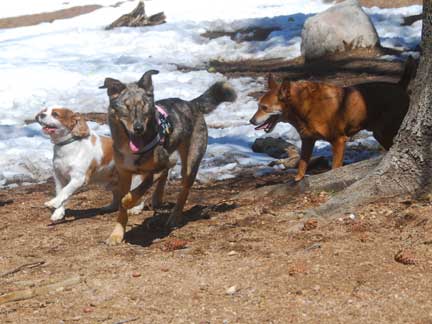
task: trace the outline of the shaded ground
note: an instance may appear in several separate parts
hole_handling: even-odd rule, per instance
[[[136,323],[223,323],[294,323],[298,322],[321,323],[429,323],[432,310],[431,270],[432,208],[430,202],[395,201],[366,206],[356,214],[354,220],[345,215],[324,227],[309,224],[304,231],[291,231],[290,224],[295,218],[290,211],[300,216],[300,211],[325,201],[331,193],[312,193],[294,197],[274,198],[258,197],[254,200],[236,199],[237,194],[261,185],[289,180],[289,175],[254,178],[246,177],[194,187],[187,209],[188,225],[170,232],[158,226],[158,222],[147,222],[154,212],[148,211],[130,218],[126,244],[116,247],[108,247],[102,243],[112,229],[114,214],[93,217],[79,216],[78,210],[100,206],[109,202],[109,194],[96,188],[76,195],[70,205],[76,216],[69,216],[66,223],[48,227],[49,212],[41,206],[52,194],[52,183],[4,191],[4,198],[13,199],[13,203],[0,207],[0,273],[33,261],[46,261],[43,265],[4,276],[0,282],[1,293],[52,283],[78,274],[82,279],[81,283],[57,292],[23,301],[0,305],[0,323],[116,323],[122,320],[137,318]],[[394,261],[398,250],[403,250],[416,265],[405,265]],[[166,200],[174,202],[179,185],[171,182]],[[187,248],[173,251],[179,240],[185,244]]]

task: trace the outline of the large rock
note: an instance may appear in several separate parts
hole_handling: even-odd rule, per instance
[[[335,53],[358,48],[371,48],[379,46],[379,38],[375,28],[367,15],[362,9],[357,0],[346,0],[306,20],[302,32],[302,39],[301,50],[306,60],[312,60],[324,57]]]
[[[277,159],[294,157],[298,159],[300,157],[298,148],[295,145],[288,142],[281,138],[265,137],[267,138],[260,138],[256,139],[252,146],[252,150],[257,153],[265,153],[272,157]]]
[[[269,165],[270,166],[282,165],[285,169],[297,168],[300,159],[300,155],[299,150],[295,145],[288,142],[281,138],[265,137],[267,138],[260,138],[256,139],[252,146],[252,150],[257,153],[265,153],[272,157],[277,159],[277,160],[270,162]],[[308,168],[309,171],[313,169],[327,169],[329,165],[328,161],[323,157],[320,156],[316,157],[312,157],[309,163]]]

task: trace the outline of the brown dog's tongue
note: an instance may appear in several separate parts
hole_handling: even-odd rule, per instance
[[[261,130],[267,127],[270,123],[271,122],[267,122],[255,128],[255,130]]]

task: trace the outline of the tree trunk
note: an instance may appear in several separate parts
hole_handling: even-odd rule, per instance
[[[422,54],[414,83],[412,87],[413,91],[410,102],[410,107],[391,148],[377,167],[373,172],[361,180],[348,187],[325,204],[316,209],[315,212],[323,216],[340,215],[341,212],[349,212],[353,208],[362,204],[372,202],[385,197],[392,197],[405,194],[415,195],[429,189],[432,182],[432,72],[432,0],[425,0],[423,6]]]

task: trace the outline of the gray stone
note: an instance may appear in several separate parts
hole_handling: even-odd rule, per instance
[[[260,138],[256,139],[252,146],[252,150],[257,153],[265,153],[274,158],[278,159],[283,158],[294,157],[299,158],[299,153],[298,149],[295,145],[290,143],[286,141],[281,138],[276,138],[268,137],[266,138]]]
[[[347,0],[333,6],[325,11],[307,19],[302,30],[302,42],[301,47],[302,55],[305,57],[306,61],[321,58],[339,52],[347,51],[359,48],[371,48],[379,46],[379,38],[375,28],[367,15],[362,9],[357,0]]]

